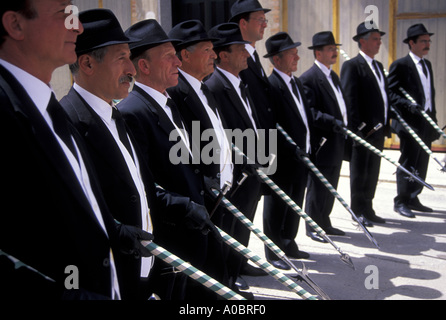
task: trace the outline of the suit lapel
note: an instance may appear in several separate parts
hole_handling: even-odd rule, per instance
[[[127,169],[127,164],[114,138],[102,120],[80,95],[72,88],[67,96],[67,100],[70,102],[77,114],[79,120],[83,128],[80,133],[84,135],[84,139],[89,142],[92,147],[97,150],[97,154],[101,156],[105,162],[107,162],[120,177],[124,182],[129,183],[131,178]]]
[[[377,79],[376,78],[375,74],[374,74],[364,57],[360,54],[359,53],[358,58],[359,64],[365,74],[367,74],[368,78],[369,78],[369,82],[373,83],[374,86],[377,91],[377,92],[381,92],[381,90]]]
[[[58,173],[61,180],[67,185],[67,189],[71,191],[74,196],[90,216],[96,223],[98,227],[102,229],[94,214],[82,188],[66,156],[51,129],[47,124],[45,120],[36,107],[27,93],[14,77],[0,65],[0,85],[7,90],[12,103],[13,109],[27,121],[40,147],[46,155],[47,159],[51,162],[53,166]],[[73,127],[73,135],[79,148],[82,150],[82,143],[76,137],[76,133]],[[85,154],[83,153],[83,159]]]

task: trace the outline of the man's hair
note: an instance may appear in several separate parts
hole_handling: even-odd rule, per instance
[[[359,40],[358,41],[358,45],[359,49],[363,49],[361,48],[362,46],[360,42],[361,39],[366,40],[366,41],[369,40],[372,33],[373,32],[370,32],[366,34],[361,36]]]
[[[410,44],[411,39],[414,43],[417,43],[419,38],[422,36],[415,36],[413,37],[408,38],[408,42],[407,43],[410,51],[411,49],[412,51],[412,46]]]
[[[240,21],[243,19],[247,21],[249,21],[250,20],[251,12],[246,13],[242,14],[237,17],[235,18],[237,18],[234,22],[238,24],[240,24]]]
[[[232,46],[230,45],[225,45],[227,46],[218,47],[220,48],[215,48],[214,50],[217,56],[217,59],[215,61],[216,65],[220,65],[221,61],[220,54],[222,52],[227,52],[231,53],[232,51]]]
[[[86,54],[90,56],[98,62],[102,62],[107,52],[108,48],[109,47],[104,47],[92,51]],[[69,66],[70,70],[74,77],[79,71],[80,67],[78,61],[77,59],[77,61]]]
[[[35,18],[39,15],[33,5],[32,0],[13,0],[15,1],[8,0],[10,1],[0,1],[0,18],[1,20],[6,12],[11,11],[17,12],[21,14],[26,18],[31,20]],[[4,43],[7,35],[8,35],[2,23],[0,23],[0,47]]]

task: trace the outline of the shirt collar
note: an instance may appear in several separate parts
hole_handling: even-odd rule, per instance
[[[274,68],[274,72],[275,70],[282,78],[285,82],[287,84],[289,84],[293,78],[281,71],[276,68]]]
[[[253,56],[253,60],[254,58],[255,60],[254,53],[256,50],[257,49],[250,44],[245,44],[245,47],[246,49],[249,53],[252,58]]]
[[[321,63],[317,60],[315,60],[315,63],[328,78],[331,74],[331,70],[332,71],[331,67],[329,68],[328,68],[323,64]]]
[[[49,84],[47,84],[20,68],[4,60],[0,59],[0,64],[8,70],[18,81],[23,87],[30,97],[42,115],[46,112],[46,109],[49,103],[53,91]]]
[[[374,60],[375,59],[373,59],[362,51],[360,49],[360,52],[359,52],[362,56],[367,62],[369,65],[373,65],[372,64]]]
[[[146,92],[148,94],[162,107],[163,107],[167,104],[168,96],[150,87],[139,82],[135,82],[135,86],[136,85]]]
[[[197,94],[201,91],[201,88],[202,82],[201,82],[197,79],[186,72],[180,69],[179,68],[180,73],[185,77],[189,84],[190,84]]]
[[[241,79],[240,78],[235,76],[231,73],[219,67],[217,67],[228,79],[234,87],[234,88],[238,90],[240,86]]]
[[[416,66],[418,63],[419,65],[419,63],[422,59],[416,55],[411,51],[410,50],[409,54],[414,62]]]
[[[112,117],[112,109],[113,105],[108,104],[107,102],[86,90],[76,83],[73,85],[74,91],[75,89],[87,103],[106,123],[110,124]]]

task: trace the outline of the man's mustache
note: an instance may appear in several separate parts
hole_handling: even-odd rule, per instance
[[[129,74],[129,75],[122,76],[119,80],[119,84],[128,83],[126,82],[131,83],[133,80],[133,76]]]

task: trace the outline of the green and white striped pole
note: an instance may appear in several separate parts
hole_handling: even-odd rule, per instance
[[[275,279],[286,287],[294,292],[300,297],[305,300],[318,300],[318,299],[306,291],[285,275],[269,263],[254,253],[222,230],[217,227],[221,235],[224,242],[231,247],[265,271]]]
[[[363,231],[367,237],[372,243],[376,248],[380,249],[379,245],[375,239],[365,226],[362,224],[353,211],[346,202],[332,185],[311,161],[308,157],[300,157],[305,164],[316,176],[324,185],[330,192],[344,207],[351,215],[354,220],[359,224],[359,226]],[[297,148],[299,148],[295,142],[283,128],[278,123],[277,128],[286,139],[289,142]]]
[[[299,270],[290,260],[283,251],[264,234],[260,229],[256,228],[254,224],[242,213],[227,199],[223,196],[222,202],[226,209],[230,212],[243,224],[251,231],[271,250],[275,253],[277,257],[285,262],[289,266],[297,272],[298,276],[314,290],[315,290],[320,297],[325,300],[330,300],[329,296],[316,284],[309,277],[304,264],[303,271]],[[218,196],[218,192],[214,191],[215,195]]]
[[[181,259],[168,251],[152,242],[145,246],[153,255],[175,268],[182,272],[191,278],[212,291],[216,293],[220,296],[227,300],[246,300],[245,298],[231,290],[217,281],[207,275]]]
[[[257,173],[261,180],[277,194],[288,206],[305,220],[305,221],[317,234],[323,238],[329,243],[339,252],[341,261],[342,261],[346,264],[353,269],[355,269],[354,265],[349,255],[345,253],[331,240],[323,229],[297,205],[294,201],[269,178],[261,169],[256,169]],[[245,154],[236,146],[233,143],[233,148],[235,152],[239,155],[244,157],[249,160]]]

